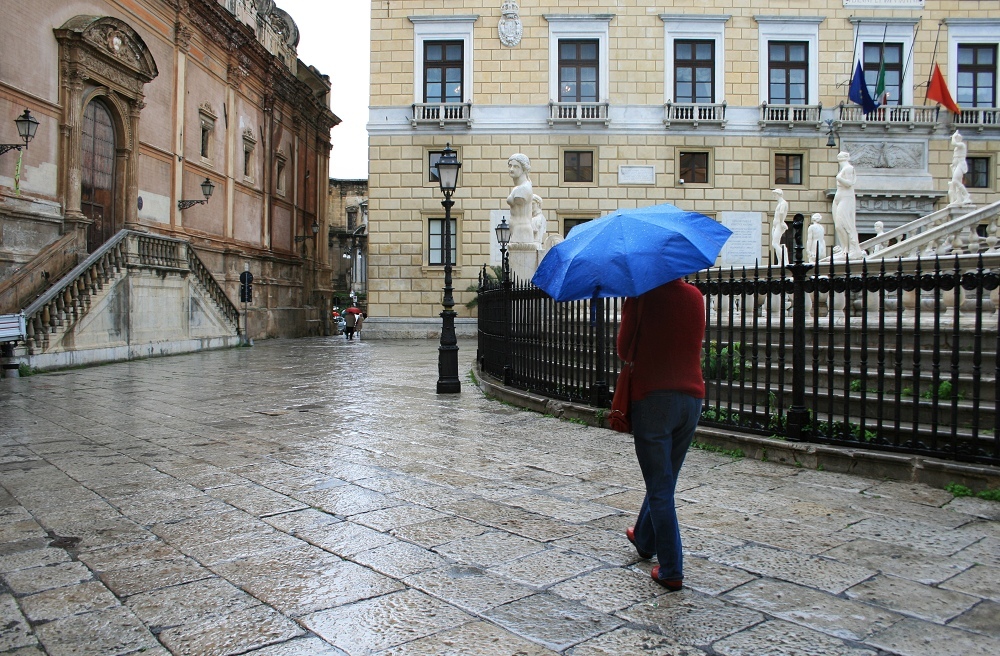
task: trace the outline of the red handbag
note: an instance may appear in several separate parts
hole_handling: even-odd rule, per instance
[[[617,378],[611,409],[608,419],[609,427],[613,430],[625,433],[632,433],[630,414],[631,396],[630,389],[632,365],[630,361],[624,365]]]
[[[630,413],[631,401],[631,381],[634,359],[639,333],[641,302],[641,297],[637,304],[636,313],[637,313],[635,329],[631,343],[628,359],[624,364],[618,376],[615,386],[611,409],[608,419],[608,425],[613,430],[625,433],[632,433]]]

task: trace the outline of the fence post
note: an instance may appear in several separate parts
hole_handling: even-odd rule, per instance
[[[792,324],[793,329],[792,344],[792,397],[790,406],[786,413],[785,437],[792,441],[801,440],[803,427],[809,422],[809,415],[805,403],[805,275],[813,266],[803,262],[803,230],[804,214],[798,213],[794,216],[792,225],[794,242],[793,251],[793,263],[785,266],[793,275]]]
[[[511,361],[512,355],[511,341],[512,321],[512,308],[513,298],[512,289],[513,285],[510,274],[506,251],[502,255],[502,294],[504,337],[503,350],[504,354],[503,375],[503,382],[506,387],[513,384],[513,373]]]
[[[595,381],[591,391],[591,406],[599,408],[608,407],[609,387],[607,379],[606,337],[605,332],[604,299],[595,296],[591,301],[591,312],[596,311],[596,316],[591,325],[596,331],[596,364]]]

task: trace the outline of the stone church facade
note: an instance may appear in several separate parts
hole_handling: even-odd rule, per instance
[[[858,228],[863,238],[874,234],[876,220],[890,229],[946,205],[952,155],[951,134],[959,129],[968,145],[967,186],[976,205],[996,200],[1000,126],[997,94],[1000,23],[994,3],[964,0],[818,0],[814,2],[692,3],[675,0],[651,4],[637,0],[580,2],[475,0],[457,4],[405,0],[372,4],[368,293],[371,334],[434,336],[440,323],[443,271],[439,234],[444,214],[432,164],[448,143],[463,162],[455,202],[454,284],[460,333],[474,330],[474,311],[463,308],[484,265],[499,264],[500,254],[493,228],[508,208],[505,201],[511,187],[506,159],[519,152],[529,156],[534,193],[541,195],[549,232],[565,234],[572,226],[616,209],[667,202],[711,216],[743,232],[742,248],[727,254],[729,265],[768,263],[775,188],[782,188],[792,215],[822,213],[829,245],[833,245],[831,205],[839,151],[849,152],[857,172]],[[866,115],[847,96],[858,61],[873,95],[880,69],[884,70],[885,91],[880,108]],[[938,65],[962,112],[956,115],[924,98],[934,65]]]
[[[91,2],[41,0],[7,5],[0,30],[5,55],[0,66],[0,142],[17,142],[14,120],[27,107],[40,124],[27,148],[0,157],[0,313],[18,312],[28,300],[125,229],[186,242],[234,304],[238,299],[239,275],[247,269],[254,275],[254,300],[249,306],[249,337],[289,336],[328,331],[328,307],[332,291],[327,241],[315,235],[327,233],[327,187],[331,129],[340,121],[329,109],[329,78],[297,59],[298,30],[293,19],[269,0],[100,0]],[[206,181],[215,188],[207,200],[202,190]]]

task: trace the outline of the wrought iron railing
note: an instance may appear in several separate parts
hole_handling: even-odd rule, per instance
[[[877,265],[845,263],[734,271],[715,270],[690,279],[705,295],[707,324],[702,360],[708,392],[701,424],[788,439],[1000,465],[999,386],[998,298],[1000,258],[980,255],[938,259],[899,259]],[[504,283],[486,277],[480,285],[478,359],[482,371],[514,387],[607,409],[620,365],[615,350],[621,299],[557,303],[530,283]]]

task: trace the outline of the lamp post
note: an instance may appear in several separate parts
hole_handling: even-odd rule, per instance
[[[443,302],[442,323],[439,351],[439,378],[437,382],[437,393],[458,393],[462,390],[458,374],[458,348],[454,322],[455,317],[452,281],[451,238],[451,209],[454,204],[451,198],[456,189],[459,170],[461,166],[456,153],[448,143],[437,164],[437,169],[440,188],[445,198],[442,202],[445,212],[443,232],[444,292]]]
[[[14,144],[0,144],[0,154],[6,153],[10,150],[16,150],[27,149],[29,143],[34,137],[38,127],[39,121],[30,115],[30,111],[26,108],[22,115],[18,116],[14,121],[15,122],[19,137],[23,140],[23,144],[18,143]]]
[[[509,260],[507,247],[511,237],[511,229],[504,217],[494,230],[501,250],[501,285],[504,313],[503,317],[504,333],[504,343],[505,363],[503,369],[503,378],[505,386],[512,384],[512,367],[510,363],[511,354],[510,341],[511,324],[510,319],[510,289],[511,283],[509,273]]]
[[[838,144],[835,137],[835,132],[832,119],[828,119],[824,121],[824,122],[827,127],[828,131],[828,137],[827,141],[826,146],[830,148],[836,148]]]
[[[182,211],[198,204],[206,204],[212,195],[215,186],[207,176],[204,181],[200,185],[202,191],[205,198],[202,200],[178,200],[178,210]]]
[[[309,239],[315,238],[319,231],[320,227],[318,223],[315,220],[312,224],[311,229],[312,234],[295,236],[294,240],[296,244],[297,243],[301,243]]]

